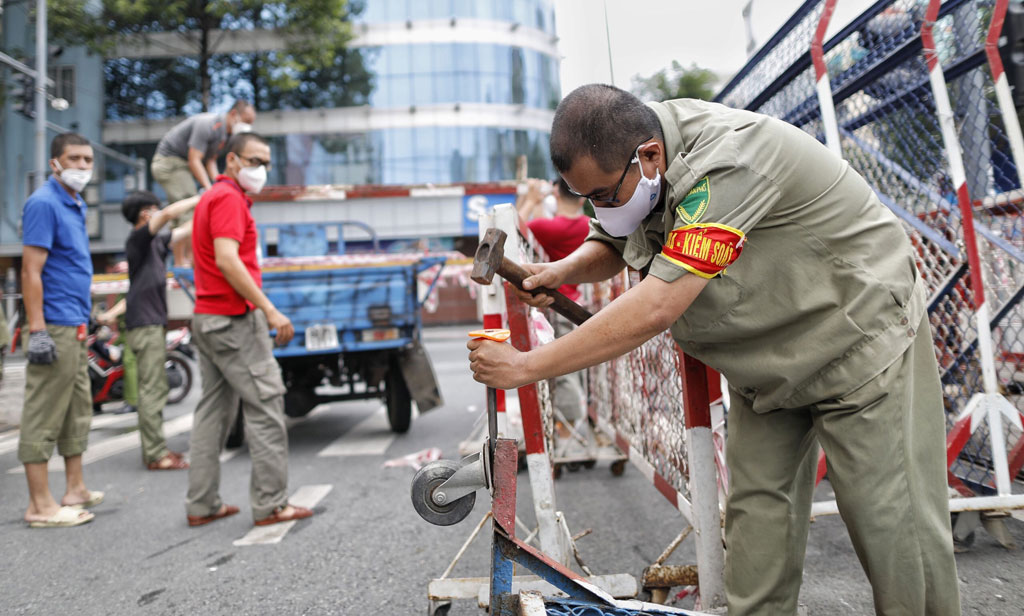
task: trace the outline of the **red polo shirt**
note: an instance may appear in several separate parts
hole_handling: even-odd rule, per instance
[[[556,216],[550,219],[540,218],[530,220],[527,225],[537,240],[544,249],[551,261],[556,261],[564,258],[576,250],[585,240],[589,232],[589,224],[587,216],[570,217]],[[576,285],[562,285],[558,290],[569,299],[577,301],[580,295]]]
[[[230,238],[239,242],[239,256],[257,286],[261,287],[261,274],[257,259],[257,236],[255,223],[250,210],[252,202],[235,181],[222,174],[210,189],[204,192],[194,211],[192,241],[196,296],[195,313],[204,314],[239,315],[255,307],[234,290],[215,263],[214,238]]]

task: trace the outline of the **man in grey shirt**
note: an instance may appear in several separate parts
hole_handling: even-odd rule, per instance
[[[174,203],[198,194],[196,181],[202,189],[209,188],[218,174],[216,160],[228,137],[234,134],[251,131],[256,116],[253,104],[239,99],[226,114],[203,113],[192,116],[178,124],[163,136],[157,147],[151,166],[154,179],[162,186],[167,195],[168,202]],[[175,264],[182,267],[191,263],[191,253],[186,241],[173,247]],[[190,220],[190,216],[184,220],[175,221],[174,227]]]

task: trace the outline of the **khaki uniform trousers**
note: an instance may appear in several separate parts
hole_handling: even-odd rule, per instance
[[[80,455],[86,451],[92,416],[92,399],[85,342],[77,340],[77,327],[48,325],[47,329],[56,346],[57,360],[50,364],[26,364],[25,392],[18,451],[19,460],[24,464],[48,462],[56,445],[59,454],[66,457]],[[29,335],[23,337],[25,352],[28,348]]]
[[[196,195],[198,191],[196,182],[187,161],[179,157],[155,154],[151,163],[151,171],[155,180],[160,183],[167,195],[168,203],[173,203]],[[174,225],[176,227],[192,219],[191,212],[175,220]]]
[[[730,390],[727,461],[730,472],[730,492],[726,510],[726,586],[729,616],[795,614],[802,574],[819,441],[827,457],[829,478],[854,547],[872,587],[875,609],[879,615],[947,616],[961,614],[948,507],[945,450],[945,416],[929,324],[926,317],[913,343],[903,356],[870,382],[839,399],[825,401],[803,408],[754,413],[748,400]]]
[[[166,358],[165,328],[161,325],[151,325],[126,330],[127,346],[135,355],[138,390],[137,416],[142,448],[143,464],[158,461],[169,453],[163,431],[163,412],[168,398],[168,384],[165,366]]]
[[[277,508],[287,504],[287,460],[288,448],[283,399],[285,389],[278,364],[273,356],[266,318],[262,311],[255,310],[239,316],[195,314],[193,320],[193,338],[200,352],[199,365],[202,384],[202,395],[195,412],[190,441],[190,461],[187,515],[208,516],[218,511],[223,503],[219,495],[220,473],[219,457],[237,413],[240,398],[252,466],[250,484],[250,500],[254,520],[265,518]]]

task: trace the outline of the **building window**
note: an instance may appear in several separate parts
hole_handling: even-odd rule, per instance
[[[75,69],[74,65],[59,65],[49,67],[48,72],[49,77],[54,81],[54,86],[49,89],[49,94],[55,98],[62,98],[67,100],[68,104],[73,106],[75,103]]]

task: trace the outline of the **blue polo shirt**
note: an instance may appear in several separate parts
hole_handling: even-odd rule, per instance
[[[93,271],[86,227],[86,204],[74,198],[52,177],[31,195],[24,206],[22,224],[24,245],[44,248],[49,252],[42,273],[44,319],[49,325],[74,326],[88,322],[91,308],[91,286]]]

